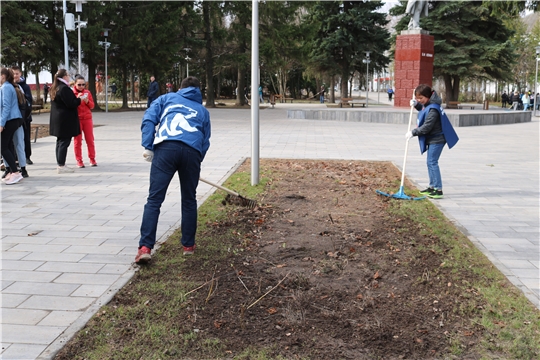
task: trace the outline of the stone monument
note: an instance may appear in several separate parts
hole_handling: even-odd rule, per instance
[[[428,16],[428,1],[424,0],[409,0],[407,5],[406,12],[412,17],[407,30],[402,31],[396,40],[394,81],[395,87],[395,95],[394,106],[399,107],[409,107],[409,102],[412,97],[413,90],[417,85],[422,84],[432,85],[434,52],[434,37],[428,34],[429,32],[421,29],[419,23],[421,15]]]

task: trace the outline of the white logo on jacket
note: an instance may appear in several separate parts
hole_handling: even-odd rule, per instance
[[[161,124],[154,140],[154,145],[162,142],[170,137],[174,137],[184,132],[182,130],[189,132],[196,132],[198,129],[190,125],[187,119],[193,118],[197,116],[198,112],[193,109],[180,104],[172,105],[166,108],[160,120]],[[180,112],[168,113],[174,108],[181,108],[180,111],[187,112],[185,115]]]

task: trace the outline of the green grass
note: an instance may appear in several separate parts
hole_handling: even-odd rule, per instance
[[[187,280],[182,274],[192,271],[185,266],[185,258],[178,255],[180,234],[177,230],[158,251],[151,266],[142,267],[130,283],[118,293],[122,305],[117,306],[114,301],[103,307],[76,336],[73,349],[77,355],[65,355],[64,359],[176,359],[187,358],[186,349],[197,348],[197,358],[212,359],[231,357],[226,344],[222,340],[203,336],[194,329],[185,326],[186,318],[178,318],[179,311],[193,305],[189,303],[187,293],[201,285]],[[411,230],[433,238],[432,244],[426,249],[441,255],[444,260],[441,266],[457,274],[471,274],[475,276],[460,278],[460,283],[455,284],[463,295],[462,300],[455,304],[454,311],[463,317],[464,325],[482,329],[480,340],[475,346],[476,353],[481,354],[483,359],[536,359],[540,353],[540,313],[470,242],[431,202],[390,200],[388,210],[392,216],[410,219],[416,228]],[[202,272],[212,269],[215,261],[226,257],[234,242],[238,242],[241,237],[233,227],[216,237],[199,237],[197,241],[202,245],[196,256],[204,260]],[[250,173],[240,171],[232,175],[224,185],[249,198],[260,199],[268,188],[272,188],[273,174],[264,168],[259,186],[250,186]],[[218,190],[199,209],[198,233],[203,234],[218,222],[229,220],[229,209],[222,205],[224,193]],[[253,347],[245,348],[240,354],[234,354],[234,359],[272,359],[273,347]],[[457,335],[449,339],[449,350],[458,359],[463,353],[464,345]],[[407,189],[407,194],[414,194],[413,190]],[[158,274],[161,281],[154,281]]]
[[[476,313],[472,321],[485,330],[478,348],[484,359],[493,359],[492,352],[503,353],[507,359],[536,359],[540,353],[540,313],[518,289],[514,287],[498,269],[443,215],[435,205],[428,201],[401,201],[397,200],[390,203],[389,212],[396,216],[410,219],[416,223],[422,234],[436,238],[431,250],[444,255],[444,267],[449,267],[453,273],[471,273],[476,276],[462,279],[462,284],[453,284],[460,287],[464,294],[463,301],[455,309],[466,317]],[[452,340],[451,347],[454,354],[458,356],[461,352],[461,345]],[[406,194],[414,194],[415,190],[407,189]],[[478,309],[478,302],[487,304]]]

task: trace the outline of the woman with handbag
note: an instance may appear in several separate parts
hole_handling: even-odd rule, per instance
[[[77,98],[69,86],[70,77],[66,69],[59,69],[55,75],[53,83],[50,90],[51,105],[50,122],[50,135],[57,137],[56,148],[57,171],[59,174],[66,173],[71,173],[75,170],[66,166],[67,151],[73,137],[77,136],[81,133],[77,107],[81,104],[81,99]]]

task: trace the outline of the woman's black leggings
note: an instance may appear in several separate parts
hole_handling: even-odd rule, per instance
[[[21,119],[14,119],[7,121],[5,125],[1,134],[1,154],[10,169],[10,172],[17,172],[17,166],[16,162],[15,155],[10,148],[9,145],[12,142],[14,134],[21,125],[22,124]]]
[[[65,166],[68,148],[69,148],[72,138],[70,137],[66,138],[62,138],[58,137],[56,143],[56,154],[57,162],[58,166]]]

